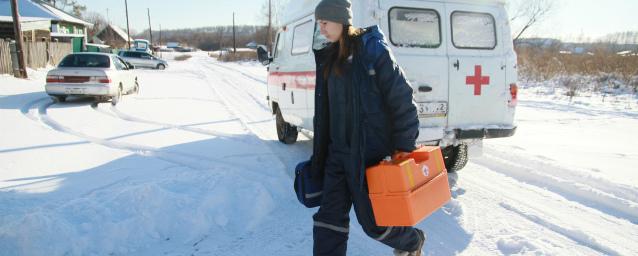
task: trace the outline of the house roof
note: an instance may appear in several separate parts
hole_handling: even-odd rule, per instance
[[[128,34],[122,29],[117,26],[110,24],[109,25],[105,27],[97,33],[95,34],[98,35],[99,35],[103,33],[106,29],[110,28],[120,37],[125,40],[128,40]]]
[[[55,21],[62,21],[89,26],[89,27],[94,25],[90,23],[82,20],[39,0],[18,0],[20,19],[45,19]],[[9,0],[0,0],[0,20],[6,20],[10,19],[12,21],[11,5]]]

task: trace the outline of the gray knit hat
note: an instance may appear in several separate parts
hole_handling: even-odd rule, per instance
[[[326,20],[335,22],[346,25],[352,25],[352,19],[351,2],[348,0],[322,0],[317,6],[315,10],[315,18],[318,20]]]

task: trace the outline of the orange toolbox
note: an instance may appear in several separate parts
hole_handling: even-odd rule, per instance
[[[395,157],[391,160],[384,160],[380,164],[366,169],[366,174],[370,197],[377,226],[414,226],[437,210],[450,200],[451,196],[447,175],[443,160],[442,153],[439,146],[423,146],[405,156]]]

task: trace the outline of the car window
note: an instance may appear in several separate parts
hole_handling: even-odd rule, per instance
[[[438,48],[441,44],[440,17],[436,10],[428,9],[404,8],[396,7],[389,10],[389,20],[390,40],[393,45],[401,47]]]
[[[310,49],[312,45],[312,35],[314,27],[312,20],[308,20],[308,21],[296,26],[293,32],[292,49],[292,55],[299,55],[307,53]]]
[[[128,52],[124,52],[124,57],[135,58],[139,58],[141,57],[139,52],[135,52],[129,51]]]
[[[126,62],[122,59],[118,57],[116,58],[118,63],[123,66],[123,69],[128,70],[129,68]]]
[[[117,70],[125,70],[126,68],[125,64],[121,62],[119,58],[114,56],[112,59],[114,65]]]
[[[479,13],[455,11],[457,12],[452,13],[451,19],[452,31],[452,42],[456,48],[479,49],[494,49],[497,43],[495,19],[490,13]]]
[[[109,68],[110,66],[109,56],[105,55],[91,54],[72,54],[65,57],[60,63],[57,67],[78,67],[99,68]]]

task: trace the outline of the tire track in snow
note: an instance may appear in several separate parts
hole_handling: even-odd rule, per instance
[[[514,157],[516,162],[498,156],[498,152],[492,154],[488,148],[483,157],[471,161],[499,173],[516,179],[522,182],[552,191],[570,200],[601,211],[607,214],[630,221],[631,223],[638,224],[638,202],[636,202],[638,196],[635,190],[597,178],[578,175],[572,171],[567,169],[536,161],[527,159],[510,154],[507,156],[510,158]],[[541,170],[547,170],[552,172],[543,171]]]
[[[38,122],[36,123],[41,123],[39,119],[36,115],[31,114],[31,109],[36,105],[42,102],[44,102],[48,100],[50,101],[52,99],[49,97],[44,97],[32,101],[28,103],[25,105],[20,109],[22,114],[33,121]]]
[[[270,108],[268,107],[266,103],[266,99],[261,100],[250,91],[238,84],[236,82],[226,78],[227,77],[221,76],[222,81],[236,89],[236,90],[245,92],[256,104],[266,111],[270,112]],[[230,68],[221,65],[216,63],[210,63],[218,67],[223,67],[246,76],[243,72]],[[205,65],[207,69],[211,70],[215,70],[209,66]],[[264,83],[266,83],[263,81],[258,81]],[[256,79],[252,78],[250,78],[254,80]]]
[[[262,141],[258,134],[260,133],[253,128],[252,128],[246,120],[248,117],[243,115],[240,111],[236,111],[235,107],[232,106],[231,102],[227,96],[223,94],[219,91],[218,86],[214,86],[211,82],[215,80],[212,80],[207,76],[205,80],[214,94],[222,101],[227,111],[228,111],[234,116],[240,119],[242,126],[250,131],[254,136],[258,138],[261,143],[274,155],[275,155],[278,161],[281,165],[282,171],[287,176],[286,170],[288,167],[285,160],[279,155],[275,153],[275,150],[268,144]],[[220,74],[220,72],[209,66],[204,64],[210,61],[206,60],[201,66],[212,72]],[[253,99],[252,99],[255,103],[260,104]],[[202,72],[202,74],[206,74],[206,72]],[[238,98],[234,94],[233,97]],[[234,85],[230,85],[231,87]],[[270,111],[267,112],[270,113]]]
[[[153,121],[129,115],[122,112],[116,107],[109,104],[110,108],[110,113],[99,107],[100,103],[91,103],[91,108],[100,113],[107,115],[111,117],[129,122],[132,122],[159,126],[168,129],[172,129],[185,131],[209,136],[218,137],[222,137],[240,141],[243,143],[254,145],[254,141],[250,141],[245,139],[238,138],[236,134],[221,132],[198,128],[181,125],[178,125]]]
[[[529,213],[519,209],[505,202],[502,202],[498,204],[503,208],[507,210],[515,213],[530,221],[542,226],[554,232],[562,235],[574,241],[583,246],[585,246],[602,253],[606,255],[621,255],[620,253],[598,242],[596,239],[580,230],[567,228],[556,224],[549,221],[535,214]]]
[[[580,245],[604,254],[613,255],[622,255],[617,251],[604,243],[604,239],[622,248],[624,241],[610,241],[611,237],[609,233],[616,233],[627,227],[627,223],[621,219],[613,219],[602,216],[597,210],[572,201],[565,202],[563,197],[557,198],[553,195],[561,195],[512,178],[488,167],[482,167],[488,170],[479,170],[491,173],[483,173],[476,177],[469,176],[463,177],[463,183],[471,184],[471,190],[481,190],[480,194],[485,195],[488,200],[492,201],[496,200],[497,206],[515,214],[535,224],[547,229]],[[601,225],[608,228],[604,230],[592,230],[600,233],[589,233],[592,227]],[[625,237],[631,242],[631,237]]]
[[[292,145],[288,145],[277,143],[277,145],[267,144],[272,152],[278,152],[277,156],[281,162],[283,162],[288,176],[294,179],[294,172],[292,171],[298,162],[306,159],[310,156],[311,152],[304,151],[304,148],[295,147]],[[225,79],[226,83],[233,82],[229,81],[233,78],[240,80],[241,79],[247,79],[242,75],[221,71],[215,68],[221,64],[212,63],[215,65],[208,65],[202,64],[201,66],[218,74],[219,79]],[[268,132],[263,130],[264,128],[257,127],[258,132],[265,137],[268,137]],[[272,118],[272,111],[268,108],[264,110],[263,115]],[[303,129],[301,133],[309,139],[313,138],[307,133],[312,133]],[[245,97],[241,97],[246,101],[246,104],[251,103]],[[243,94],[237,94],[235,97],[243,96]],[[275,136],[275,141],[278,141]],[[225,78],[230,75],[231,77]],[[258,101],[252,100],[258,103]],[[247,80],[246,80],[248,82],[252,82]],[[232,102],[238,104],[237,102]]]
[[[221,103],[220,102],[216,100],[203,98],[191,97],[133,97],[133,99],[138,100],[188,100],[206,102],[217,103]]]
[[[185,153],[159,149],[152,147],[145,146],[122,142],[118,142],[91,136],[67,127],[61,124],[48,116],[47,109],[58,102],[52,101],[45,101],[44,98],[33,102],[26,105],[23,109],[37,107],[38,116],[34,120],[56,131],[75,136],[86,140],[92,143],[104,146],[109,148],[128,151],[141,156],[154,157],[163,160],[167,162],[197,170],[201,170],[210,169],[220,164],[235,168],[239,167],[250,168],[241,163],[227,161],[219,158],[208,158]],[[31,111],[27,109],[27,114]],[[41,103],[40,106],[36,104]]]
[[[210,63],[219,67],[220,67],[239,73],[244,76],[250,79],[264,84],[267,85],[267,81],[261,79],[250,74],[244,72],[238,69],[233,68],[223,65],[214,62],[210,62]]]

